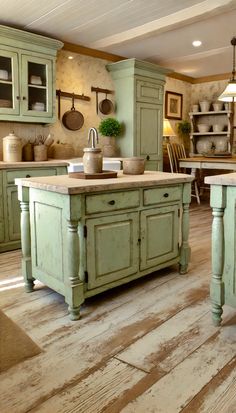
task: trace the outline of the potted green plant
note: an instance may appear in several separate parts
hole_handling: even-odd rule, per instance
[[[109,118],[103,119],[100,123],[98,129],[102,136],[107,138],[108,139],[104,140],[103,151],[103,155],[107,157],[111,157],[116,156],[116,152],[115,137],[119,136],[120,135],[122,130],[122,126],[120,122],[116,119],[111,117]]]
[[[190,139],[191,125],[189,121],[187,120],[182,120],[182,121],[177,123],[177,131],[179,135],[182,140],[186,150],[186,154],[188,155],[189,154],[190,144]]]

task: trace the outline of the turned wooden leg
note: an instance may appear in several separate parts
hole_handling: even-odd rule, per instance
[[[222,307],[224,303],[224,285],[222,281],[223,268],[224,258],[224,227],[223,222],[224,208],[219,208],[213,207],[212,240],[212,277],[211,282],[210,293],[212,305],[212,318],[214,325],[218,326],[221,324],[223,311]]]
[[[21,211],[21,234],[22,256],[22,274],[24,278],[26,292],[32,292],[34,287],[34,279],[32,276],[31,252],[30,222],[29,203],[29,188],[19,188],[19,195]]]
[[[187,273],[189,260],[190,260],[191,250],[188,242],[189,230],[189,204],[183,204],[182,226],[182,242],[180,251],[180,255],[179,270],[180,274],[184,274]]]
[[[67,241],[66,256],[67,274],[68,280],[66,290],[65,299],[68,304],[68,308],[70,315],[70,319],[74,321],[80,319],[80,305],[84,302],[83,289],[83,283],[79,277],[79,248],[78,225],[78,221],[72,220],[68,220],[67,231]]]

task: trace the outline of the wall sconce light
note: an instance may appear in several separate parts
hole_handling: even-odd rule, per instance
[[[176,135],[168,119],[164,119],[163,126],[163,137],[164,137],[166,142],[169,142],[169,138]]]
[[[236,41],[236,37],[234,37],[233,39],[232,37],[231,43],[233,47],[233,62],[232,77],[229,81],[227,86],[220,96],[219,95],[218,100],[228,102],[232,102],[236,101],[236,91],[235,66],[235,51]]]

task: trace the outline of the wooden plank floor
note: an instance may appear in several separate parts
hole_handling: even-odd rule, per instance
[[[34,294],[24,293],[20,267],[20,251],[0,253],[0,308],[11,318],[42,348],[42,353],[11,368],[0,376],[0,413],[13,413],[39,412],[48,413],[117,413],[236,413],[236,309],[224,306],[222,328],[212,326],[209,296],[209,283],[211,271],[211,211],[206,201],[198,207],[195,203],[191,208],[190,221],[190,240],[192,255],[188,275],[179,275],[175,266],[87,300],[82,309],[82,318],[76,322],[70,322],[63,298],[38,282]]]

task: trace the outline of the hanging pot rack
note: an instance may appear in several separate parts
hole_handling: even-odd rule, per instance
[[[96,87],[91,86],[91,90],[92,92],[96,92],[96,112],[98,115],[98,93],[103,93],[107,95],[108,94],[113,94],[114,92],[114,91],[107,89]]]
[[[56,95],[58,98],[58,119],[60,119],[61,112],[60,109],[60,98],[63,97],[67,97],[71,98],[78,99],[86,101],[90,101],[92,99],[88,96],[85,96],[83,93],[82,95],[68,92],[60,91],[62,90],[58,89],[56,91]]]

